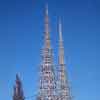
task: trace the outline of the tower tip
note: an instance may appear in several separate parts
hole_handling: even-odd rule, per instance
[[[46,3],[45,7],[46,15],[48,15],[48,3]]]
[[[19,75],[17,72],[16,77],[16,81],[19,80],[20,80]]]
[[[46,46],[45,44],[46,47],[50,47],[50,40],[49,27],[49,23],[48,10],[48,4],[46,4],[45,9],[45,42]]]
[[[59,24],[61,24],[61,17],[59,17]]]
[[[62,41],[63,40],[62,37],[62,24],[60,16],[59,19],[59,40]]]

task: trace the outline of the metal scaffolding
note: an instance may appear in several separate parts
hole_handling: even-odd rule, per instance
[[[53,56],[52,49],[50,43],[50,38],[49,29],[49,25],[48,10],[48,6],[46,6],[45,17],[45,34],[44,47],[42,51],[42,62],[40,70],[40,85],[39,90],[40,88],[39,93],[38,97],[37,95],[37,100],[55,100],[56,96],[55,98],[55,91],[56,87],[55,82],[54,67],[53,62]]]
[[[65,70],[66,65],[64,59],[64,49],[63,42],[62,31],[62,27],[61,20],[59,20],[59,26],[58,24],[59,28],[58,27],[59,31],[59,48],[58,61],[58,65],[56,66],[54,65],[53,56],[53,51],[51,47],[51,42],[50,38],[49,25],[48,8],[47,4],[46,6],[45,13],[45,25],[44,42],[44,46],[42,50],[42,54],[41,56],[42,60],[42,64],[40,66],[40,72],[39,76],[40,74],[39,87],[39,93],[38,91],[37,95],[32,96],[28,97],[24,97],[23,89],[22,88],[22,84],[18,75],[17,73],[16,78],[16,83],[14,87],[14,89],[13,100],[19,100],[32,99],[34,96],[36,100],[72,100],[70,89],[69,85],[67,72]]]
[[[14,87],[14,89],[13,100],[24,100],[25,99],[22,87],[22,84],[20,79],[17,73],[16,78],[16,83]]]
[[[40,69],[40,81],[39,92],[37,98],[37,100],[71,100],[70,87],[69,89],[68,78],[66,76],[65,66],[64,57],[64,48],[63,43],[62,32],[62,28],[61,21],[59,21],[59,55],[58,59],[59,57],[59,62],[57,63],[59,63],[56,69],[56,72],[54,69],[55,65],[54,67],[53,60],[53,56],[52,49],[50,43],[49,25],[48,10],[48,6],[46,6],[45,17],[45,31],[44,48],[42,50],[42,63]],[[56,73],[57,71],[57,75]]]

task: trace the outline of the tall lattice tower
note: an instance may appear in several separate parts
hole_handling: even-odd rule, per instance
[[[55,79],[54,70],[53,66],[54,68],[53,61],[53,57],[52,50],[50,42],[49,26],[49,24],[48,11],[48,7],[46,4],[45,17],[45,26],[44,41],[44,46],[42,50],[42,62],[40,70],[40,84],[39,89],[40,87],[39,91],[39,94],[37,100],[56,100],[55,93]]]
[[[24,100],[24,96],[22,86],[22,84],[18,75],[17,73],[16,78],[16,83],[14,87],[13,100]]]
[[[61,20],[59,20],[59,60],[58,73],[58,77],[57,75],[58,79],[58,90],[59,100],[71,100],[70,88],[69,87],[67,73],[65,70],[65,65],[66,67],[64,59],[64,48],[63,44],[62,31],[62,27]]]

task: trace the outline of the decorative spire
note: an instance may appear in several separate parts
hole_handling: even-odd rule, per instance
[[[63,41],[62,36],[62,28],[61,19],[59,17],[59,41]]]
[[[16,82],[19,81],[20,81],[20,79],[17,73],[16,76]]]
[[[64,50],[63,43],[62,32],[62,28],[61,19],[59,19],[59,64],[64,64]]]
[[[24,98],[22,86],[20,79],[17,73],[16,76],[16,83],[14,87],[14,89],[13,100],[24,100]]]
[[[59,87],[58,85],[59,89],[60,97],[59,96],[60,100],[70,100],[70,94],[68,80],[66,76],[67,74],[65,70],[65,66],[64,57],[64,48],[63,44],[62,31],[62,26],[60,18],[59,21],[59,68],[58,77],[59,83],[58,81]]]
[[[48,10],[48,5],[46,3],[45,12],[45,46],[46,48],[50,48],[50,40],[49,27],[49,23]]]
[[[53,54],[52,49],[50,45],[50,41],[49,28],[49,24],[48,11],[48,7],[46,4],[45,13],[45,46],[42,51],[42,61],[40,71],[41,75],[40,73],[40,79],[39,90],[39,94],[37,98],[37,100],[56,100],[55,97],[56,99],[55,92],[55,86],[56,88],[55,83],[55,76],[54,69],[53,58]]]
[[[46,4],[46,14],[48,17],[48,4]]]

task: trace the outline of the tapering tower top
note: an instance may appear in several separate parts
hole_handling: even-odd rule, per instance
[[[62,31],[62,26],[61,19],[59,19],[59,64],[64,64],[64,49],[63,44]]]
[[[55,92],[55,87],[56,89],[55,80],[54,66],[53,63],[53,54],[52,49],[50,43],[50,37],[49,28],[49,24],[48,9],[48,5],[46,5],[45,8],[45,26],[44,41],[44,48],[42,50],[42,61],[40,69],[40,74],[41,72],[40,77],[40,83],[39,90],[39,94],[37,98],[37,100],[56,100],[55,97],[56,99]]]
[[[62,34],[62,25],[60,17],[59,19],[59,41],[63,41]]]
[[[17,73],[16,75],[16,82],[19,81],[20,81],[19,75]]]
[[[16,83],[14,87],[14,89],[13,100],[24,100],[24,96],[21,82],[19,77],[17,73],[16,76],[16,81],[15,79]]]
[[[49,27],[49,23],[48,10],[48,5],[46,3],[45,10],[45,46],[46,48],[50,48],[50,40]]]
[[[61,19],[59,19],[59,70],[58,74],[59,86],[60,99],[61,98],[60,100],[70,100],[70,93],[68,81],[67,74],[65,70],[66,69],[65,66],[64,53],[63,39],[62,36],[62,28]]]
[[[46,4],[46,14],[48,17],[48,4]]]

